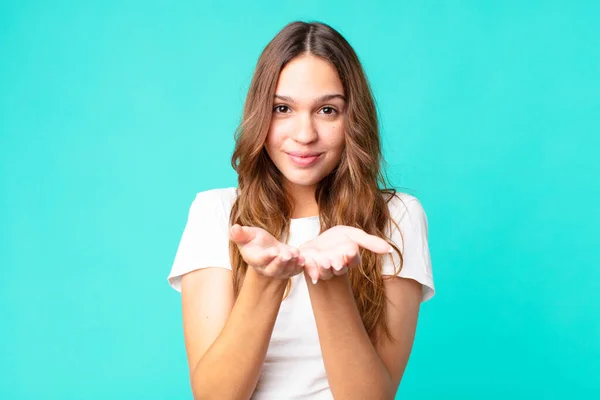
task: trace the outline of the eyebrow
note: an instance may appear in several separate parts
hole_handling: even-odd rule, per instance
[[[315,99],[312,104],[316,104],[318,103],[327,101],[335,98],[339,98],[343,100],[345,103],[346,99],[344,95],[335,93],[337,94],[327,94]],[[277,94],[276,95],[275,93],[274,98],[278,98],[282,100],[287,101],[291,103],[296,103],[291,97]]]

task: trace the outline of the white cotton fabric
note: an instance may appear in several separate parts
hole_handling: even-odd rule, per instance
[[[326,376],[315,322],[304,274],[298,274],[292,278],[291,292],[282,302],[272,335],[258,384],[252,398],[257,400],[286,399],[333,399]],[[169,284],[177,291],[181,292],[181,276],[197,269],[209,267],[219,267],[231,270],[228,245],[229,218],[231,207],[237,195],[237,189],[232,187],[204,191],[197,194],[190,207],[186,224],[168,278]],[[392,226],[391,239],[402,252],[404,260],[399,277],[414,279],[422,284],[422,303],[431,298],[435,293],[428,242],[427,217],[418,199],[410,194],[398,192],[388,204],[391,215],[402,231],[403,240],[396,227]],[[289,245],[298,246],[318,236],[320,228],[319,216],[291,219]],[[382,270],[383,275],[395,275],[393,266],[399,263],[399,256],[394,252],[391,257],[386,255]]]

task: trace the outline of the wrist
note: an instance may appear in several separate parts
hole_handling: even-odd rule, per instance
[[[335,287],[344,287],[350,285],[349,274],[347,273],[340,275],[335,275],[328,279],[319,279],[316,284],[312,284],[312,279],[305,269],[304,276],[306,281],[309,288],[315,287],[316,288],[322,288],[322,290],[330,290]]]
[[[265,290],[284,290],[287,285],[287,279],[278,279],[267,276],[261,274],[253,267],[249,265],[247,269],[246,275],[245,279],[249,279],[252,283],[260,287]]]

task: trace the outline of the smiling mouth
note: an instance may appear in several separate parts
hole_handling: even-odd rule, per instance
[[[287,153],[291,161],[296,165],[300,167],[305,167],[310,166],[317,162],[320,157],[323,153]]]

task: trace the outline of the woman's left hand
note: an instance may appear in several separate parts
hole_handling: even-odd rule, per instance
[[[305,258],[305,269],[314,284],[320,279],[326,280],[330,279],[334,276],[338,276],[347,273],[348,269],[360,265],[360,256],[359,249],[364,248],[378,254],[392,253],[393,249],[386,241],[376,236],[368,234],[360,229],[348,226],[338,225],[327,230],[314,239],[304,244],[299,247],[300,253]]]

